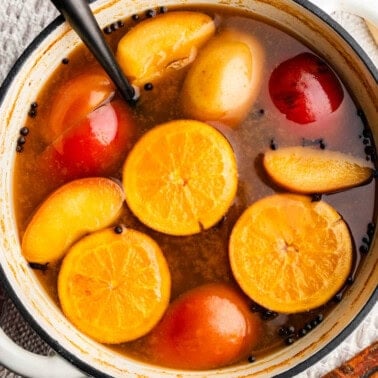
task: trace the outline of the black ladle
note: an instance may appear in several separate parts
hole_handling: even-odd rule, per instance
[[[124,99],[130,103],[135,103],[137,96],[135,88],[128,82],[116,60],[114,54],[110,49],[104,38],[101,30],[88,4],[87,0],[51,0],[55,6],[89,49],[104,69],[113,82]]]

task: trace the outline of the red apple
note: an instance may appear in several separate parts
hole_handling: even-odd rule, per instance
[[[281,63],[272,73],[269,82],[269,90],[272,101],[281,113],[285,114],[288,119],[300,124],[305,124],[313,122],[335,111],[340,105],[344,96],[343,90],[339,80],[335,74],[327,64],[318,57],[310,53],[305,52]]]
[[[243,295],[227,284],[213,283],[194,288],[180,296],[171,304],[163,318],[148,337],[148,343],[152,350],[151,354],[156,363],[169,367],[189,369],[210,369],[227,365],[247,357],[253,347],[258,341],[261,335],[262,325],[259,317],[250,311]]]
[[[120,101],[114,101],[102,106],[91,112],[69,128],[64,132],[49,145],[41,155],[41,163],[49,173],[52,178],[56,176],[58,182],[66,181],[78,178],[92,176],[101,176],[108,175],[115,171],[122,164],[127,153],[132,145],[135,128],[132,112],[128,105]]]

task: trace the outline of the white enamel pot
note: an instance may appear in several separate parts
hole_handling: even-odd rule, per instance
[[[62,19],[58,17],[29,47],[18,61],[3,84],[0,94],[0,207],[0,267],[1,278],[9,294],[25,318],[39,334],[58,353],[51,357],[38,356],[18,348],[2,331],[0,335],[0,363],[24,376],[43,378],[65,377],[70,378],[88,375],[99,377],[173,377],[246,377],[279,376],[292,377],[318,360],[342,342],[369,312],[377,301],[378,263],[378,245],[374,237],[370,250],[355,282],[341,302],[323,322],[308,335],[290,346],[253,363],[203,372],[185,372],[160,368],[132,360],[118,354],[88,338],[75,329],[45,292],[22,256],[16,226],[13,204],[13,168],[16,142],[20,127],[25,122],[26,106],[33,101],[49,75],[60,63],[62,57],[68,55],[81,41]],[[230,7],[246,9],[275,21],[317,49],[333,66],[358,100],[372,128],[374,139],[378,140],[378,70],[350,35],[319,8],[306,0],[162,0],[158,3],[151,0],[97,0],[91,4],[100,27],[152,7],[176,4],[226,4]],[[334,6],[360,13],[378,26],[378,7],[374,0],[326,0],[327,12]]]

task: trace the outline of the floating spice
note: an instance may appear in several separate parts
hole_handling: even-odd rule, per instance
[[[287,337],[294,334],[295,332],[295,327],[293,326],[283,326],[278,330],[278,334],[282,337],[286,338]]]
[[[299,338],[303,337],[307,334],[307,330],[305,328],[301,328],[298,332],[298,334],[297,334]]]
[[[122,226],[118,226],[120,225],[114,227],[114,231],[116,234],[120,234],[124,231],[123,230]]]
[[[24,145],[26,142],[26,138],[24,136],[20,136],[17,140],[17,144],[20,145]]]
[[[20,130],[20,135],[25,136],[27,136],[29,133],[29,128],[27,127],[22,127]]]
[[[276,150],[278,147],[275,141],[273,140],[275,139],[271,139],[270,144],[270,149],[272,150]]]
[[[28,115],[32,118],[36,117],[37,113],[37,110],[33,108],[32,108],[28,111]]]
[[[148,9],[145,13],[147,18],[152,18],[156,16],[157,14],[156,10],[152,9]]]
[[[302,145],[303,147],[312,146],[318,146],[322,149],[325,149],[326,147],[326,143],[325,143],[323,138],[312,139],[302,138]]]
[[[265,320],[271,320],[277,317],[278,315],[278,313],[270,310],[264,310],[261,314],[262,319]]]
[[[312,193],[311,200],[313,202],[317,202],[321,200],[322,198],[322,194],[320,193],[314,193],[313,195]]]
[[[335,300],[333,301],[337,303],[341,302],[343,295],[341,291],[340,293],[338,293],[334,296],[333,300]]]
[[[30,262],[29,265],[32,269],[37,270],[43,271],[43,272],[49,269],[48,268],[49,263],[42,264],[38,263]]]
[[[293,337],[289,337],[285,339],[285,343],[286,345],[290,345],[294,343],[295,342],[295,338]]]
[[[368,127],[368,124],[366,116],[363,110],[362,109],[358,109],[357,111],[357,115],[361,120],[364,126],[367,127]]]
[[[256,358],[252,355],[249,355],[247,359],[249,363],[251,363],[255,362]]]
[[[109,25],[105,27],[104,26],[103,32],[106,34],[111,34],[112,30],[112,29]]]
[[[153,84],[151,83],[147,83],[144,85],[144,89],[147,91],[151,91],[153,88]]]

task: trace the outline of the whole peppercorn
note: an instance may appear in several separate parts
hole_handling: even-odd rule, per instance
[[[248,359],[247,359],[249,363],[251,363],[255,362],[256,359],[255,358],[253,355],[248,356]]]
[[[116,234],[120,234],[124,231],[123,230],[122,226],[118,226],[120,225],[114,227],[114,231]]]
[[[28,111],[28,115],[32,118],[36,117],[37,113],[36,109],[34,108],[32,108]]]
[[[302,337],[306,335],[307,334],[307,330],[304,328],[303,328],[299,330],[298,333],[298,337]]]
[[[153,89],[153,84],[151,83],[147,83],[144,85],[144,89],[147,91],[149,91]]]
[[[324,320],[324,317],[322,313],[319,313],[316,318],[317,322],[320,323]]]
[[[17,140],[17,144],[20,145],[24,145],[26,142],[26,140],[24,136],[20,136]]]
[[[278,146],[277,145],[275,141],[273,140],[275,139],[271,139],[270,144],[270,149],[272,150],[276,150]]]
[[[145,14],[146,14],[147,19],[148,18],[152,18],[155,17],[157,13],[156,10],[152,9],[148,9]]]
[[[20,130],[20,135],[25,136],[27,136],[29,133],[29,128],[27,127],[22,127]]]
[[[105,26],[103,30],[105,34],[111,34],[112,30],[113,29],[109,26]]]
[[[295,339],[293,337],[289,337],[285,339],[285,343],[286,345],[290,345],[294,343]]]

